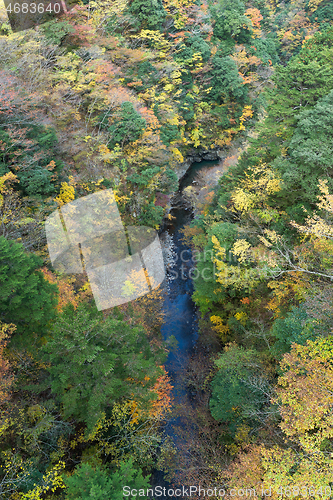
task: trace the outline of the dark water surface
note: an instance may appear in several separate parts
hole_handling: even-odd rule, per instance
[[[194,290],[191,271],[196,266],[192,260],[190,248],[182,242],[183,235],[181,229],[193,219],[192,208],[182,198],[182,190],[188,186],[190,186],[199,172],[218,163],[218,161],[204,161],[200,163],[194,163],[180,183],[180,189],[175,198],[175,207],[170,211],[173,219],[166,221],[161,233],[161,241],[166,250],[165,254],[167,282],[167,292],[164,302],[165,321],[161,330],[164,341],[173,336],[177,339],[177,349],[169,354],[165,367],[171,378],[173,387],[174,406],[182,404],[188,397],[186,388],[183,382],[183,374],[191,356],[198,337],[198,317],[195,305],[191,298]],[[151,482],[153,487],[160,486],[168,489],[174,487],[165,481],[163,473],[156,470],[152,473]],[[174,443],[177,448],[177,437],[172,428],[177,421],[176,417],[165,425],[165,433]],[[176,498],[162,495],[154,498],[164,500],[170,500]]]

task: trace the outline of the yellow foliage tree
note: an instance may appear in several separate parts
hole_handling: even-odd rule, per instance
[[[55,200],[58,204],[60,207],[67,203],[74,200],[75,198],[75,190],[74,186],[67,183],[68,182],[63,182],[61,185],[60,194],[55,199]]]
[[[210,320],[214,326],[213,327],[214,331],[216,331],[223,342],[226,342],[228,338],[228,334],[230,333],[230,330],[228,326],[223,322],[222,318],[216,315],[211,315]]]
[[[0,178],[0,208],[3,204],[3,199],[4,201],[3,195],[8,193],[10,184],[14,182],[19,182],[16,175],[11,172],[8,172]]]

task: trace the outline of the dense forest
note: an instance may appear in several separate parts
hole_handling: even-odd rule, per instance
[[[255,489],[257,497],[332,499],[333,475],[333,298],[333,8],[331,0],[163,0],[80,0],[70,11],[27,30],[12,31],[4,4],[0,4],[0,498],[6,500],[119,500],[138,496],[123,492],[124,485],[143,493],[151,486],[154,471],[162,471],[169,484],[225,489],[224,499],[245,497],[245,489]],[[178,411],[176,430],[181,444],[176,448],[164,434],[165,423],[174,416],[171,378],[164,366],[169,352],[176,347],[161,337],[163,287],[136,300],[105,311],[97,310],[86,274],[63,274],[52,267],[47,247],[44,222],[51,213],[74,200],[112,187],[124,224],[149,226],[158,231],[170,214],[172,200],[191,157],[225,158],[236,144],[240,150],[238,159],[219,179],[184,230],[184,239],[197,257],[193,299],[200,315],[198,343],[189,364],[184,370],[184,384],[191,389],[192,401]],[[204,279],[208,270],[214,279]]]

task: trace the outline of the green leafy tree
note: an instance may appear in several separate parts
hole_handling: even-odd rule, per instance
[[[149,477],[143,478],[141,469],[136,469],[133,464],[133,460],[131,459],[127,462],[121,462],[118,470],[112,473],[105,469],[97,468],[94,469],[91,465],[84,463],[77,468],[72,476],[63,479],[67,487],[65,500],[107,500],[112,498],[112,500],[123,500],[124,496],[123,489],[126,485],[129,491],[133,489],[138,490],[146,490],[149,486]],[[137,495],[134,496],[130,495],[126,497],[131,500],[136,499]]]
[[[17,324],[17,333],[21,333],[43,332],[50,321],[54,319],[55,315],[55,309],[57,302],[57,287],[45,280],[42,274],[38,269],[43,265],[43,260],[31,253],[29,254],[25,252],[23,246],[19,243],[7,240],[3,237],[0,237],[0,286],[1,290],[0,299],[0,317],[2,322]]]
[[[329,180],[329,186],[332,191],[333,185],[333,98],[333,90],[328,95],[318,101],[312,109],[306,110],[299,114],[297,118],[297,127],[290,142],[289,151],[289,161],[284,161],[278,162],[277,167],[281,171],[282,177],[285,183],[285,188],[289,194],[291,189],[293,192],[294,201],[298,201],[297,198],[304,202],[308,202],[314,205],[316,203],[318,194],[318,179],[324,178]]]
[[[318,325],[318,321],[310,317],[304,307],[300,306],[301,307],[293,307],[291,311],[287,313],[286,317],[276,319],[273,325],[271,332],[277,341],[275,343],[272,350],[277,357],[289,351],[293,343],[304,345],[307,340],[315,340],[319,333],[316,328]]]
[[[133,104],[129,102],[122,103],[120,112],[118,116],[115,120],[113,124],[109,127],[109,131],[111,138],[109,144],[110,147],[114,147],[118,143],[123,144],[134,141],[138,140],[141,136],[146,127],[146,121],[134,108]]]
[[[68,21],[62,21],[55,19],[43,24],[41,28],[47,40],[56,45],[61,45],[64,40],[68,34],[76,32],[74,28]]]
[[[146,400],[148,403],[152,398],[152,393],[148,390],[160,374],[159,370],[156,366],[156,356],[152,351],[143,329],[129,324],[118,317],[110,315],[103,319],[103,313],[81,304],[75,311],[70,305],[53,325],[46,343],[42,348],[43,360],[49,363],[47,384],[62,403],[64,418],[75,417],[78,421],[85,422],[89,432],[102,416],[104,411],[114,403],[122,398]]]
[[[179,185],[177,174],[172,170],[171,169],[167,169],[163,175],[161,179],[160,186],[161,184],[161,192],[168,194],[174,193],[178,189]]]
[[[188,122],[194,118],[194,108],[195,100],[193,96],[189,94],[186,94],[184,98],[181,100],[181,104],[179,108],[179,111],[185,120]]]
[[[264,419],[263,404],[269,400],[269,384],[264,372],[256,351],[252,350],[247,350],[234,344],[227,345],[224,351],[215,362],[218,371],[211,382],[212,394],[210,401],[210,408],[212,415],[216,420],[229,423],[231,431],[235,431],[235,425],[240,424],[245,421],[256,422],[254,421]]]
[[[153,179],[156,174],[160,172],[161,168],[157,166],[153,167],[150,167],[143,170],[139,173],[135,173],[130,176],[129,175],[129,180],[134,183],[142,187],[143,186],[147,186],[152,179]]]
[[[252,140],[249,148],[241,157],[237,166],[231,169],[234,176],[223,179],[223,191],[222,196],[226,199],[230,190],[228,183],[235,185],[238,181],[240,176],[244,176],[247,168],[256,165],[261,161],[270,165],[277,157],[283,156],[282,160],[289,163],[278,167],[283,172],[292,177],[295,162],[286,157],[290,142],[297,126],[298,115],[306,110],[310,110],[322,98],[329,94],[333,87],[333,28],[331,27],[321,33],[317,33],[303,44],[302,49],[285,66],[277,65],[272,79],[275,84],[274,88],[265,91],[268,107],[268,113],[266,119],[257,126],[258,138]],[[261,50],[259,41],[254,40],[254,44]],[[282,202],[276,198],[275,205]],[[290,195],[288,191],[288,199],[290,202]]]
[[[52,195],[55,192],[58,176],[63,166],[62,162],[54,159],[58,152],[57,147],[58,140],[54,128],[38,124],[31,110],[25,117],[23,109],[14,106],[15,113],[0,113],[0,176],[10,171],[14,173],[20,181],[14,188],[32,197]],[[12,95],[8,94],[5,98],[11,103]]]
[[[209,94],[210,99],[219,104],[232,101],[236,101],[240,103],[244,103],[247,96],[247,89],[243,82],[243,81],[238,72],[236,63],[229,57],[225,57],[215,56],[213,59],[213,68],[211,71],[211,77],[209,86],[211,87]]]
[[[164,212],[163,207],[155,205],[152,201],[147,205],[143,206],[141,211],[140,218],[140,223],[141,221],[143,226],[144,225],[152,227],[155,227],[162,223]]]
[[[131,0],[129,3],[129,12],[133,15],[134,19],[138,21],[137,27],[143,29],[147,28],[153,30],[158,30],[161,26],[166,16],[166,13],[164,9],[163,4],[161,0]]]
[[[278,171],[283,182],[281,191],[273,201],[274,205],[279,205],[294,219],[300,221],[304,220],[305,214],[303,206],[311,210],[315,207],[320,192],[318,186],[319,180],[325,178],[328,182],[329,189],[333,190],[333,164],[332,160],[333,150],[333,129],[332,125],[333,109],[332,101],[333,93],[331,91],[328,95],[318,100],[315,106],[300,113],[295,120],[297,125],[289,142],[288,154],[284,151],[282,156],[278,156],[273,163],[274,168]],[[292,203],[289,202],[292,194]]]
[[[168,146],[173,141],[175,141],[180,138],[180,133],[177,125],[168,123],[167,123],[160,127],[160,136],[162,141],[164,145]]]
[[[185,38],[184,42],[177,46],[177,52],[174,59],[181,63],[185,63],[186,61],[191,59],[195,53],[201,55],[203,62],[207,62],[209,60],[211,53],[211,49],[208,43],[204,39],[197,35],[193,35]]]
[[[249,48],[253,48],[252,54],[255,55],[262,60],[263,63],[268,64],[269,60],[275,65],[279,65],[280,59],[278,52],[278,40],[272,33],[268,33],[265,38],[257,38],[251,42],[254,44]]]
[[[203,314],[205,314],[214,307],[214,303],[221,302],[226,299],[228,284],[217,283],[216,280],[218,270],[214,261],[216,254],[216,249],[214,250],[213,240],[218,243],[225,256],[226,266],[230,267],[229,271],[238,275],[238,268],[233,266],[234,262],[230,262],[230,252],[237,233],[237,229],[234,224],[227,222],[217,222],[207,227],[207,241],[202,252],[196,256],[196,266],[198,270],[198,275],[194,281],[195,292],[193,298]],[[235,291],[231,291],[231,295],[235,295]],[[203,219],[199,224],[205,223]],[[193,224],[198,225],[197,221]]]
[[[257,150],[265,154],[263,161],[269,161],[280,154],[282,147],[286,147],[294,132],[297,121],[298,114],[306,109],[309,109],[333,89],[333,65],[332,61],[333,45],[333,28],[331,27],[322,33],[317,33],[304,44],[300,53],[291,59],[286,66],[277,66],[273,79],[275,83],[275,88],[268,92],[269,100],[269,113],[262,131],[258,139]]]
[[[325,26],[325,24],[333,20],[333,6],[331,2],[321,2],[321,4],[312,14],[310,18],[310,19],[312,23],[317,22]]]
[[[229,38],[233,38],[239,42],[243,43],[247,41],[251,38],[251,33],[250,29],[251,24],[249,18],[245,14],[245,4],[240,0],[220,0],[211,7],[212,16],[215,21],[214,28],[214,36],[220,40],[224,40]]]

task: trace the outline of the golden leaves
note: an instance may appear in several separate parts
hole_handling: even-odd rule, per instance
[[[76,295],[74,290],[73,283],[73,278],[69,277],[61,278],[63,277],[58,276],[45,267],[44,266],[41,270],[45,278],[49,283],[56,284],[58,288],[59,292],[59,296],[58,300],[57,309],[60,313],[68,304],[72,304],[75,309],[77,308],[81,295],[85,295],[82,293]]]
[[[218,335],[224,343],[227,339],[230,332],[230,331],[229,327],[225,324],[221,317],[216,315],[213,315],[209,317],[211,322],[214,326],[213,327],[214,331],[219,334]]]
[[[250,259],[249,258],[251,254],[250,249],[251,249],[251,245],[244,239],[237,239],[232,248],[232,253],[236,256],[237,256],[240,263],[243,263]]]
[[[250,118],[254,115],[253,114],[252,106],[245,106],[243,110],[242,116],[240,118],[240,125],[239,130],[245,130],[244,122],[249,118]]]
[[[74,186],[70,185],[66,182],[63,182],[61,185],[60,194],[55,199],[55,200],[58,204],[60,207],[69,202],[74,200],[75,198],[75,190]]]
[[[16,175],[11,172],[8,172],[0,178],[0,208],[3,204],[3,194],[7,194],[9,191],[9,185],[14,182],[19,182]]]
[[[318,208],[327,212],[325,219],[315,212],[313,216],[307,217],[305,225],[297,224],[294,220],[290,224],[301,232],[307,235],[312,235],[318,238],[322,238],[333,239],[333,225],[328,222],[328,216],[332,216],[333,212],[333,195],[330,195],[328,189],[327,184],[328,180],[319,180],[318,186],[321,193],[318,197],[319,201],[317,204]]]
[[[324,0],[309,0],[308,4],[308,8],[311,13],[318,9],[319,5],[323,3]]]
[[[234,208],[234,209],[243,213],[248,212],[255,206],[256,196],[255,194],[246,192],[242,188],[238,188],[233,192],[232,196],[232,200]]]
[[[262,164],[248,169],[245,178],[241,183],[240,187],[235,189],[232,195],[233,207],[230,211],[238,211],[244,214],[255,208],[266,208],[266,203],[268,196],[277,193],[281,188],[281,180],[273,170],[265,164]]]
[[[197,127],[193,129],[190,134],[191,139],[193,142],[195,148],[199,147],[201,144],[201,138],[205,138],[207,137],[203,134],[203,130],[201,128]]]
[[[172,148],[171,152],[172,150],[173,157],[177,163],[181,163],[185,160],[184,159],[180,151],[176,148]]]
[[[277,392],[281,404],[280,411],[283,419],[280,426],[288,436],[295,438],[299,441],[304,449],[309,450],[320,449],[321,444],[325,438],[333,438],[333,372],[332,359],[333,349],[331,337],[308,342],[305,346],[294,344],[290,353],[285,354],[280,366],[285,373],[279,379],[279,385]]]

